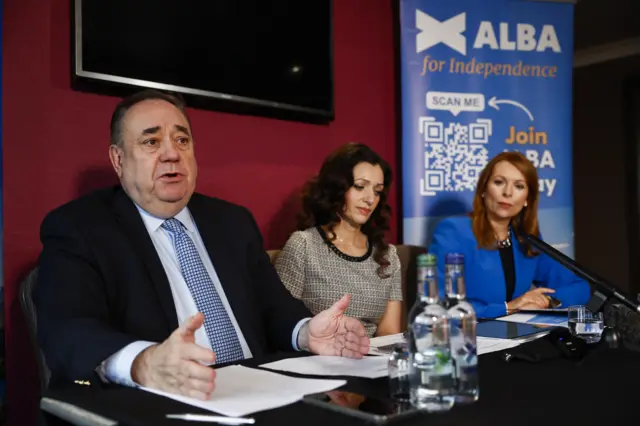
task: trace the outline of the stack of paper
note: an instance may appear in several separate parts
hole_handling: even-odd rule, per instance
[[[261,367],[276,370],[308,375],[333,376],[351,376],[369,378],[375,378],[387,376],[388,372],[387,357],[365,357],[360,360],[334,356],[321,356],[319,355],[306,357],[286,359],[261,365]]]
[[[253,413],[280,407],[297,402],[305,395],[330,391],[346,384],[345,380],[327,380],[294,378],[271,372],[239,366],[230,366],[216,370],[216,387],[210,401],[203,401],[147,388],[140,388],[146,391],[154,393],[194,406],[229,416],[243,416]]]
[[[351,376],[367,378],[376,378],[388,376],[388,356],[370,356],[359,360],[332,356],[318,356],[285,359],[260,365],[260,367],[280,371],[306,375],[331,376]],[[511,348],[520,345],[522,341],[507,339],[488,338],[478,336],[477,341],[477,350],[479,355]]]

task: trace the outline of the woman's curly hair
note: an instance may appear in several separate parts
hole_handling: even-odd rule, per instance
[[[335,240],[336,236],[332,229],[340,222],[340,215],[345,205],[345,196],[347,192],[354,184],[353,170],[359,163],[366,163],[381,166],[384,177],[384,188],[380,195],[379,203],[369,219],[360,229],[366,235],[373,250],[373,259],[379,266],[376,273],[382,278],[390,277],[386,269],[391,264],[387,256],[389,247],[383,235],[389,228],[391,209],[386,201],[392,180],[392,173],[389,164],[366,145],[352,142],[345,145],[332,152],[325,160],[318,174],[306,183],[302,191],[302,211],[298,218],[298,229],[303,230],[311,227],[326,226],[328,231],[327,238],[331,241]]]

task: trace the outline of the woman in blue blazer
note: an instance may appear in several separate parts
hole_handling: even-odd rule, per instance
[[[525,242],[522,233],[540,235],[537,221],[538,197],[538,176],[535,168],[525,156],[517,152],[503,152],[492,159],[479,176],[471,215],[444,219],[437,225],[429,250],[437,256],[440,291],[444,295],[444,270],[445,256],[449,253],[460,253],[464,255],[465,278],[467,299],[474,307],[479,318],[493,318],[512,313],[520,309],[548,308],[551,300],[549,295],[561,302],[562,307],[586,303],[590,295],[590,287],[586,282],[544,254],[537,252]]]

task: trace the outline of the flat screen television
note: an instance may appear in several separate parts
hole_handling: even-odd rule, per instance
[[[143,88],[154,88],[181,94],[192,107],[310,122],[326,123],[334,119],[333,87],[332,9],[331,0],[72,0],[72,87],[77,90],[123,96]]]

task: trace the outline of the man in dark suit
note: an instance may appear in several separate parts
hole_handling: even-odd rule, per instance
[[[312,318],[305,306],[290,295],[280,281],[263,248],[261,235],[251,213],[243,207],[195,193],[197,170],[191,126],[183,103],[176,97],[155,91],[143,91],[119,103],[112,116],[109,157],[122,185],[87,195],[51,211],[41,225],[42,252],[39,262],[39,276],[34,295],[38,321],[38,339],[51,372],[51,382],[93,381],[97,378],[130,386],[140,385],[203,399],[210,398],[215,386],[215,370],[206,365],[232,362],[278,350],[306,350],[314,353],[359,358],[368,352],[369,343],[361,322],[344,315],[349,303],[348,294],[327,310]]]

